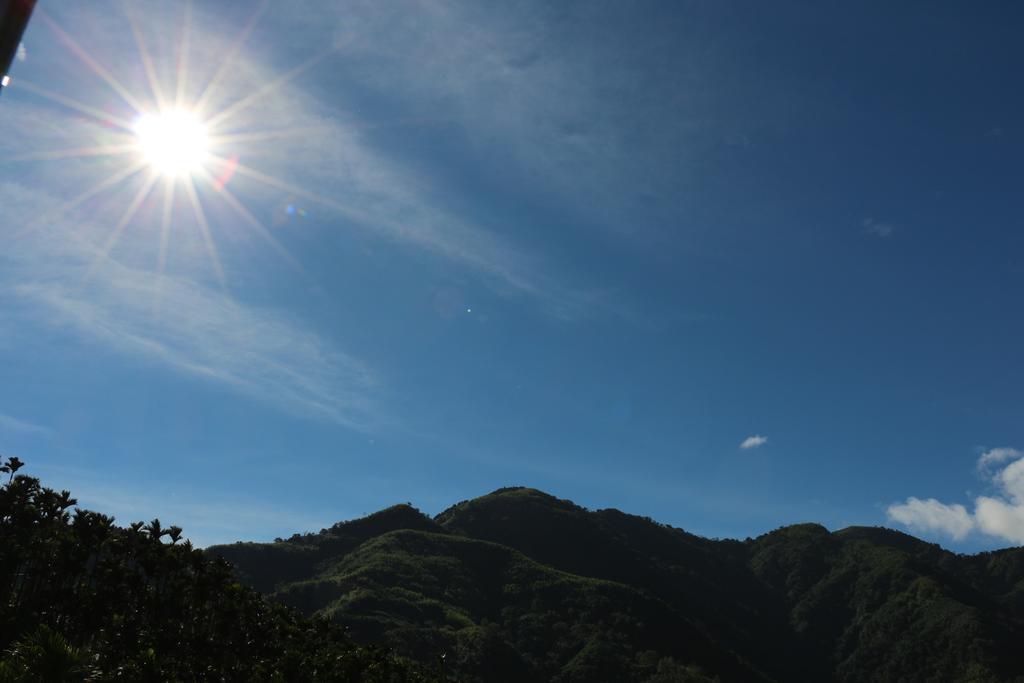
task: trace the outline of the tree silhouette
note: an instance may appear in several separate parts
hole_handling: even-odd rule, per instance
[[[0,473],[10,473],[9,482],[13,481],[15,474],[24,464],[19,458],[13,456],[8,459],[8,461],[0,466]]]
[[[0,681],[169,680],[238,680],[415,683],[429,680],[417,668],[384,649],[356,646],[341,628],[320,619],[305,619],[291,609],[265,601],[260,595],[238,583],[230,566],[181,541],[183,530],[177,526],[164,527],[158,519],[119,529],[111,517],[80,509],[68,512],[76,502],[67,491],[56,492],[40,485],[39,480],[19,474],[0,486]],[[13,474],[24,464],[12,457],[0,465],[0,471]]]
[[[158,540],[160,539],[168,532],[163,529],[160,521],[158,518],[154,518],[145,528],[145,529],[151,539]]]

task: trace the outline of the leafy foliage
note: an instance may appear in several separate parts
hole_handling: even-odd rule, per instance
[[[355,646],[343,629],[320,618],[307,619],[283,605],[267,602],[257,592],[240,584],[226,561],[211,559],[182,539],[180,527],[165,527],[159,520],[117,528],[110,517],[74,508],[76,502],[67,491],[55,492],[31,477],[14,474],[23,464],[13,457],[1,466],[10,476],[0,489],[0,650],[5,653],[0,664],[0,681],[148,680],[303,681],[427,681],[416,668],[385,649]]]

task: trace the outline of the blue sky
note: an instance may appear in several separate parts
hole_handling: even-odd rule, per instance
[[[1020,360],[1023,247],[1020,195],[1024,97],[1016,86],[1024,59],[1014,30],[1024,17],[1014,3],[673,3],[269,2],[41,3],[0,104],[0,234],[0,452],[28,460],[30,471],[123,522],[159,516],[202,544],[290,535],[408,500],[429,513],[504,485],[530,485],[590,507],[616,507],[711,536],[745,537],[793,522],[894,525],[963,552],[1024,543],[1024,365]],[[153,87],[188,110],[203,97],[216,157],[192,177],[155,178],[138,160],[130,125],[157,105]]]

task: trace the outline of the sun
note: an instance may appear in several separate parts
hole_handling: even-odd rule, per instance
[[[207,127],[199,117],[192,112],[182,109],[172,109],[163,111],[142,114],[136,121],[133,127],[139,152],[152,169],[164,177],[173,178],[192,175],[202,169],[209,156],[210,138]]]
[[[89,272],[109,256],[129,226],[145,221],[143,214],[157,226],[157,273],[164,274],[172,228],[192,222],[201,235],[215,273],[226,292],[227,284],[205,205],[213,201],[225,206],[300,272],[301,265],[228,186],[236,175],[286,194],[337,208],[343,208],[331,199],[250,167],[240,159],[247,143],[260,143],[308,134],[310,129],[293,129],[278,124],[267,130],[239,124],[239,115],[335,52],[333,46],[231,101],[221,90],[222,81],[232,75],[242,50],[264,9],[257,9],[214,71],[200,80],[189,68],[192,22],[191,2],[185,2],[180,41],[163,69],[154,59],[130,3],[125,3],[125,12],[139,55],[126,63],[141,67],[150,91],[132,91],[45,13],[41,18],[69,50],[120,99],[123,106],[113,109],[78,100],[19,79],[21,87],[72,110],[103,127],[102,144],[46,150],[19,158],[26,161],[71,159],[126,160],[110,166],[116,169],[52,211],[30,222],[21,231],[36,230],[108,192],[119,192],[130,185],[136,189],[97,252]],[[159,75],[174,70],[170,83],[162,82]],[[162,185],[163,202],[151,201]]]

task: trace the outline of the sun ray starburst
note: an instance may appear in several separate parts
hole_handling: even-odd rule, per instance
[[[212,77],[196,99],[194,109],[199,115],[203,115],[207,110],[210,98],[216,93],[221,81],[226,75],[268,6],[270,0],[262,0],[236,39],[231,46]]]
[[[270,81],[245,97],[211,116],[207,121],[209,126],[216,126],[223,123],[251,106],[260,99],[313,67],[336,50],[331,48],[311,57],[279,77]]]
[[[126,87],[121,84],[114,76],[73,39],[74,38],[63,29],[46,13],[40,12],[40,17],[49,27],[63,44],[71,51],[88,67],[98,76],[128,104],[137,111],[143,110],[143,106],[138,99],[133,96]]]
[[[55,160],[75,158],[104,157],[124,155],[134,153],[137,149],[137,145],[126,143],[99,145],[85,147],[69,148],[45,151],[28,154],[15,155],[8,158],[13,161],[38,161]]]
[[[198,196],[193,179],[189,176],[183,183],[185,191],[199,227],[210,258],[222,288],[227,292],[227,282],[217,247],[213,239],[212,233],[201,202]]]
[[[101,124],[113,126],[126,132],[131,130],[133,124],[130,120],[118,117],[100,109],[35,84],[27,80],[19,78],[18,85],[20,89],[28,91],[89,117]]]
[[[145,162],[137,162],[95,183],[73,198],[38,216],[13,235],[17,239],[37,230],[46,225],[56,221],[94,197],[109,189],[118,185],[141,171],[145,168]]]
[[[159,109],[166,109],[168,105],[163,89],[156,72],[156,68],[134,11],[126,0],[122,0],[122,8],[129,24],[137,50],[145,72],[150,89]]]
[[[157,259],[157,296],[159,305],[159,297],[162,290],[162,283],[166,268],[167,250],[170,232],[170,228],[173,218],[175,187],[175,183],[168,179],[164,179],[164,189]]]
[[[206,203],[219,200],[246,226],[300,273],[304,269],[263,222],[227,186],[237,170],[251,181],[334,207],[336,202],[238,162],[246,145],[324,132],[322,127],[276,125],[264,130],[232,123],[264,97],[321,63],[334,49],[325,50],[233,99],[224,97],[221,87],[270,2],[262,0],[221,58],[212,75],[194,93],[202,79],[191,72],[195,12],[192,0],[183,3],[180,27],[170,59],[161,63],[148,42],[144,20],[130,0],[122,0],[121,4],[144,77],[143,92],[135,92],[53,17],[41,12],[40,17],[71,55],[121,100],[117,106],[97,105],[21,80],[22,89],[71,110],[97,124],[93,144],[79,144],[60,149],[43,150],[14,157],[18,161],[47,161],[114,162],[122,156],[132,159],[115,172],[108,173],[69,200],[29,222],[15,237],[55,223],[58,219],[95,200],[98,196],[123,186],[145,170],[149,172],[124,198],[128,201],[118,213],[104,239],[99,240],[85,279],[92,278],[138,221],[152,215],[159,226],[156,257],[157,297],[166,271],[171,240],[183,219],[195,225],[217,280],[227,293],[227,278]],[[146,201],[162,187],[162,201],[153,204]],[[160,79],[170,68],[171,83]],[[180,197],[186,210],[175,209]]]
[[[176,92],[175,107],[179,109],[185,106],[185,96],[187,89],[188,69],[189,51],[191,38],[193,1],[187,0],[184,4],[184,16],[176,70]]]
[[[297,260],[273,235],[231,191],[222,185],[218,186],[215,178],[204,170],[202,174],[203,179],[212,186],[216,187],[218,192],[230,208],[234,210],[237,215],[253,229],[280,255],[299,272],[305,272]]]
[[[94,259],[87,272],[86,279],[90,279],[101,262],[106,259],[127,226],[149,195],[153,187],[160,178],[159,174],[152,171],[142,184],[116,224],[107,240]]]

